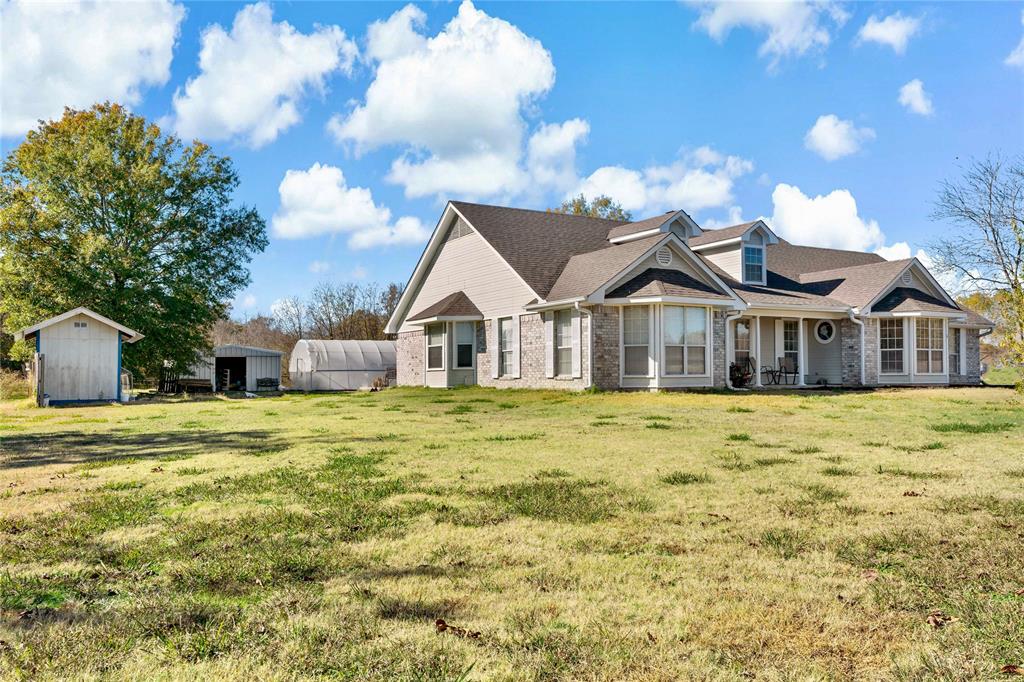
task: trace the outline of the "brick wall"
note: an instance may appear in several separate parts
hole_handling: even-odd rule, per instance
[[[714,311],[712,315],[713,356],[713,385],[717,388],[726,388],[727,357],[726,336],[726,311]]]
[[[493,321],[489,320],[477,325],[477,380],[480,385],[507,388],[538,388],[580,390],[586,387],[590,362],[588,341],[590,324],[588,315],[581,315],[581,358],[582,376],[578,378],[546,378],[544,323],[542,314],[534,313],[520,316],[520,378],[492,378],[492,343],[495,343]]]
[[[878,338],[878,334],[879,324],[878,319],[869,319],[864,320],[865,326],[865,341],[863,350],[865,357],[865,386],[872,386],[878,385],[878,361],[879,357]]]
[[[606,390],[615,390],[619,388],[619,364],[620,360],[619,349],[619,308],[610,306],[593,306],[595,335],[594,344],[595,366],[594,383],[598,388]]]
[[[396,341],[397,357],[397,385],[407,385],[424,386],[425,358],[425,348],[423,331],[416,330],[398,334]]]
[[[951,370],[950,377],[950,385],[976,385],[981,382],[980,363],[980,341],[979,330],[973,329],[964,329],[965,339],[965,364],[966,374],[962,375],[954,374]]]
[[[843,386],[861,386],[861,369],[861,327],[847,318],[839,321],[839,341],[841,345],[841,381]]]

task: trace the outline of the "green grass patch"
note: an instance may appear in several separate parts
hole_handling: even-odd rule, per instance
[[[933,424],[930,428],[936,432],[945,433],[956,433],[979,434],[998,433],[1013,429],[1016,425],[1012,423],[1004,422],[986,422],[978,423],[956,422],[948,422],[950,423]]]
[[[697,474],[679,471],[675,471],[659,478],[662,483],[675,486],[696,484],[705,483],[711,483],[713,479],[706,473]]]

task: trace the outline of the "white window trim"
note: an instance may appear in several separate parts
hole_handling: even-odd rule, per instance
[[[948,322],[943,318],[932,318],[913,318],[912,327],[914,342],[914,350],[912,358],[914,374],[918,376],[939,376],[948,375]],[[921,372],[917,370],[917,354],[918,350],[917,343],[917,324],[919,320],[924,320],[929,322],[932,320],[939,320],[942,322],[941,341],[942,359],[940,367],[940,371]],[[930,353],[940,349],[929,346],[927,351]],[[929,366],[931,366],[931,361],[929,355]]]
[[[651,363],[648,361],[648,372],[645,374],[625,374],[625,351],[626,345],[624,342],[624,312],[627,307],[646,307],[648,310],[648,341],[647,345],[649,359],[653,333],[654,312],[651,305],[641,306],[619,306],[619,369],[620,379],[649,379],[654,377],[655,373],[651,371]]]
[[[496,341],[498,352],[498,370],[497,374],[499,379],[510,379],[514,378],[514,364],[515,342],[514,336],[515,332],[514,323],[514,315],[510,315],[496,318],[498,322],[497,327],[498,333]],[[501,328],[502,322],[507,320],[511,328],[510,333],[513,338],[511,340],[511,345],[507,350],[502,347]],[[502,373],[502,362],[505,352],[509,352],[510,359],[506,367],[506,371]]]
[[[432,372],[446,371],[447,361],[446,343],[448,338],[447,331],[447,325],[444,323],[436,323],[424,327],[425,347],[425,354],[424,358],[425,364],[425,371]],[[438,347],[430,345],[430,327],[435,326],[441,326],[442,332],[441,331],[442,339],[439,345],[442,350],[441,367],[430,367],[429,362],[429,352],[431,347]]]
[[[472,370],[476,368],[476,353],[477,349],[476,336],[477,332],[475,323],[466,321],[457,321],[452,323],[452,333],[453,357],[452,369],[461,370]],[[459,344],[458,339],[458,324],[466,325],[470,325],[472,330],[471,339],[471,358],[470,365],[461,367],[458,363],[458,346],[467,344]]]
[[[766,281],[767,262],[766,255],[766,249],[764,245],[751,244],[745,241],[741,243],[740,256],[740,262],[742,281],[746,284],[752,284],[765,285]],[[747,279],[746,275],[746,249],[756,249],[761,251],[761,278],[758,280]]]
[[[661,378],[709,378],[712,373],[711,343],[712,333],[712,323],[711,310],[710,306],[702,306],[660,305],[659,315],[660,321],[659,327],[661,331],[659,338],[659,362]],[[687,357],[686,344],[683,344],[684,352],[683,366],[684,373],[665,373],[666,359],[664,336],[664,312],[667,307],[692,308],[702,308],[705,312],[705,372],[700,374],[686,373]]]
[[[882,370],[882,356],[883,350],[881,346],[881,330],[882,326],[881,319],[876,327],[877,372],[879,376],[905,376],[909,375],[908,349],[909,341],[907,330],[907,320],[903,319],[901,322],[903,341],[902,349],[903,371],[899,372],[886,372]]]
[[[553,360],[554,367],[553,378],[562,379],[574,378],[573,364],[572,360],[573,348],[572,338],[573,334],[572,327],[574,323],[573,308],[564,308],[553,311],[552,338]],[[568,345],[564,346],[558,346],[558,318],[559,314],[566,314],[569,318],[569,332]],[[559,360],[559,350],[566,349],[569,351],[570,359],[567,368],[563,368]]]
[[[835,339],[838,333],[838,326],[833,320],[821,319],[815,323],[813,330],[813,335],[818,344],[825,345],[832,343]],[[831,325],[833,330],[832,336],[826,341],[821,339],[818,334],[818,330],[821,325],[827,323]]]

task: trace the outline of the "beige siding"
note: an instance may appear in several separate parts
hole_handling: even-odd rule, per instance
[[[831,320],[836,330],[835,335],[831,342],[825,344],[818,342],[815,331],[818,319],[807,319],[805,323],[805,337],[807,344],[807,366],[805,374],[805,383],[814,384],[820,379],[825,379],[830,384],[842,384],[842,340],[840,336],[840,320]]]
[[[118,383],[118,330],[84,315],[78,315],[40,330],[40,351],[44,356],[45,385],[44,391],[52,401],[79,400],[116,400]],[[75,327],[74,322],[85,323],[86,327]]]
[[[411,315],[451,294],[462,290],[480,310],[486,319],[519,310],[536,297],[507,264],[503,261],[478,233],[474,232],[445,242],[407,310]],[[407,322],[399,329],[401,333],[420,328]]]
[[[722,270],[738,281],[742,281],[741,258],[741,244],[737,243],[722,247],[700,251],[700,255],[706,258]]]

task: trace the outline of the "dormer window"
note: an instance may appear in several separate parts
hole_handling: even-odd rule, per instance
[[[743,278],[745,283],[765,284],[764,246],[743,245]]]

